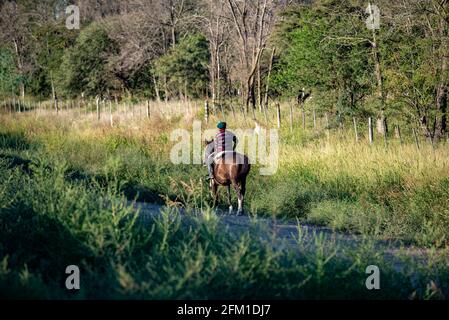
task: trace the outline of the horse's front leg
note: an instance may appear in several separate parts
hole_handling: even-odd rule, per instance
[[[235,182],[237,183],[233,183],[234,188],[237,194],[238,202],[238,208],[237,215],[239,215],[243,214],[243,203],[245,192],[245,188],[244,184],[243,186],[239,183]]]
[[[243,214],[243,204],[246,193],[246,179],[243,179],[241,182],[239,196],[239,214]]]
[[[243,200],[244,196],[243,196],[240,191],[238,194],[238,210],[237,214],[239,215],[243,214]]]
[[[233,210],[233,208],[231,200],[231,185],[227,186],[227,196],[229,208],[229,214],[232,214]]]
[[[213,207],[214,209],[217,205],[218,201],[218,186],[214,183],[212,181],[211,186],[211,191],[213,199]]]

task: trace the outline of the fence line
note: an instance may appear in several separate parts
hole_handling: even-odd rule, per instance
[[[97,123],[107,123],[112,127],[135,120],[153,119],[158,116],[168,117],[179,114],[193,116],[199,112],[198,103],[189,100],[170,103],[159,103],[147,99],[133,102],[126,100],[119,102],[116,97],[114,102],[110,99],[102,99],[98,97],[94,100],[75,99],[61,100],[57,97],[51,101],[44,102],[21,99],[13,97],[1,102],[1,110],[8,114],[23,114],[31,112],[37,117],[52,113],[56,115],[69,114],[75,119],[80,119],[82,115],[95,119]],[[358,143],[365,139],[371,145],[375,144],[375,120],[372,116],[364,120],[356,117],[352,117],[353,135],[350,130],[345,130],[344,119],[337,116],[333,116],[328,112],[320,114],[315,110],[306,111],[304,107],[300,109],[300,117],[295,110],[299,110],[292,104],[282,105],[278,101],[272,109],[264,108],[253,113],[253,118],[263,125],[263,119],[267,128],[275,126],[279,129],[286,129],[292,134],[295,127],[304,131],[311,130],[316,134],[323,132],[329,137],[333,129],[337,129],[340,136],[350,134],[349,138]],[[228,115],[232,113],[233,121],[238,121],[237,115],[243,112],[244,122],[251,125],[247,120],[244,108],[240,105],[232,104],[228,105],[218,104],[215,111],[211,110],[207,99],[204,103],[204,122],[209,125],[211,120],[220,118],[226,120]],[[377,135],[383,138],[385,148],[389,148],[389,140],[394,139],[402,146],[404,143],[403,128],[397,123],[391,127],[395,129],[390,133],[386,119],[377,120]],[[411,125],[405,130],[411,133],[410,137],[418,150],[422,148],[419,130],[416,125]],[[436,142],[432,139],[426,139],[434,148]],[[449,144],[449,133],[444,138],[445,142]],[[366,127],[366,137],[363,133]],[[299,126],[294,125],[299,122]],[[106,116],[102,117],[103,112]]]

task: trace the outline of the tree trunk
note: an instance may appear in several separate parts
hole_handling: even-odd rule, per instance
[[[216,80],[216,97],[219,103],[220,103],[221,95],[220,76],[221,78],[221,64],[219,51],[217,49],[216,58],[217,69]]]
[[[22,81],[19,85],[20,91],[20,95],[22,99],[22,101],[25,97],[25,86],[23,82]]]
[[[261,80],[261,72],[260,59],[257,66],[257,106],[262,113],[262,99]]]
[[[381,104],[382,111],[384,107],[383,101],[384,103],[384,94],[383,85],[382,72],[380,58],[380,53],[379,53],[377,37],[375,28],[372,31],[372,40],[371,44],[373,50],[372,50],[375,66],[375,75],[377,83],[377,93],[378,97],[381,99],[382,106]],[[371,4],[368,5],[371,7]]]
[[[157,80],[155,76],[153,76],[154,87],[155,89],[156,98],[158,103],[161,101],[160,96],[159,88],[158,85]]]
[[[373,30],[373,40],[372,44],[373,50],[373,54],[375,66],[375,75],[377,83],[377,95],[380,101],[381,106],[380,107],[380,122],[384,124],[387,120],[385,116],[385,97],[383,85],[383,80],[381,64],[380,59],[380,55],[376,36],[376,32],[377,31]]]
[[[438,115],[436,121],[435,140],[438,141],[442,138],[446,137],[445,136],[446,131],[447,127],[447,114],[448,96],[448,92],[447,85],[443,87],[439,87],[437,95],[437,111]]]
[[[274,46],[272,53],[270,60],[270,61],[267,78],[266,83],[265,95],[263,104],[265,109],[268,109],[268,99],[269,85],[271,74],[276,48]]]
[[[164,89],[165,93],[164,98],[166,104],[168,101],[168,85],[167,78],[164,74],[164,80],[163,78],[164,84]]]
[[[447,54],[448,47],[447,43],[443,41],[443,47],[441,51],[440,65],[440,77],[436,92],[436,109],[437,113],[435,127],[434,137],[434,141],[438,141],[445,136],[446,131],[447,127],[447,117],[448,95],[448,89],[449,83],[447,74],[448,72],[448,52]],[[440,26],[440,35],[441,39],[445,39],[446,23],[444,19],[441,19]]]
[[[19,85],[20,93],[21,98],[24,99],[25,97],[25,85],[23,82],[24,74],[23,65],[21,57],[21,52],[19,48],[19,46],[16,40],[13,40],[14,46],[15,51],[17,60],[17,65],[19,73],[21,76],[21,81]]]
[[[50,72],[50,79],[51,83],[52,95],[53,103],[55,103],[56,95],[54,83],[53,79],[52,72]]]
[[[213,104],[215,104],[215,96],[216,96],[215,92],[216,88],[216,84],[215,79],[216,79],[215,72],[216,68],[215,64],[215,58],[212,58],[211,65],[210,75],[211,81],[210,89],[211,91]]]

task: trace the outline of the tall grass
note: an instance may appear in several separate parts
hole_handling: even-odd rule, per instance
[[[419,151],[413,143],[401,145],[396,141],[390,141],[388,149],[380,140],[374,146],[362,141],[355,143],[351,131],[332,132],[327,136],[324,130],[309,128],[305,132],[297,122],[292,133],[288,126],[280,131],[281,142],[279,171],[273,176],[263,177],[258,174],[258,165],[253,169],[248,183],[247,208],[254,213],[298,217],[305,221],[332,226],[337,229],[375,236],[385,239],[399,239],[422,246],[446,247],[449,237],[449,228],[446,223],[449,213],[449,174],[448,145],[442,144],[436,148],[422,143]],[[153,112],[150,119],[141,118],[110,127],[107,122],[100,123],[87,117],[73,118],[71,113],[38,117],[34,115],[4,116],[1,134],[6,138],[13,153],[22,153],[27,158],[33,157],[57,160],[66,163],[74,178],[86,178],[95,177],[99,180],[104,180],[112,174],[116,176],[122,190],[128,198],[151,202],[161,202],[167,197],[173,201],[186,197],[173,181],[194,184],[201,194],[194,201],[202,201],[208,197],[207,187],[201,187],[201,177],[205,175],[205,169],[197,165],[173,165],[169,158],[170,150],[174,143],[169,140],[172,129],[182,128],[191,129],[194,118],[201,119],[201,115],[170,116],[180,107],[175,105],[163,113]],[[254,124],[237,113],[235,120],[228,114],[231,128],[249,128]],[[221,115],[213,115],[209,125],[203,124],[204,128],[213,128],[213,124]]]
[[[150,118],[122,119],[111,127],[107,120],[98,123],[93,115],[85,116],[66,111],[56,115],[49,113],[0,115],[0,293],[5,297],[48,298],[380,298],[441,298],[447,296],[448,271],[445,253],[441,250],[423,266],[409,260],[399,271],[367,241],[366,248],[342,248],[318,238],[313,248],[305,248],[299,237],[297,253],[279,252],[250,232],[234,237],[217,226],[218,220],[197,216],[181,217],[175,208],[148,224],[141,221],[125,200],[180,204],[186,208],[206,208],[210,199],[207,187],[201,179],[206,173],[202,166],[172,164],[169,159],[171,130],[178,128],[190,129],[194,118],[203,118],[201,114],[171,115],[154,112]],[[392,142],[386,150],[381,141],[371,147],[364,142],[354,143],[350,132],[343,134],[332,132],[328,138],[323,131],[302,128],[296,123],[292,133],[288,127],[281,128],[280,167],[274,176],[258,176],[257,165],[250,175],[246,207],[252,214],[295,217],[304,222],[319,224],[377,239],[392,239],[436,249],[446,248],[448,241],[449,173],[446,144],[434,148],[423,145],[419,151],[413,144],[396,145]],[[65,266],[78,264],[83,272],[82,291],[72,295],[63,288]],[[381,265],[383,289],[379,292],[368,292],[364,285],[366,263]],[[237,114],[235,121],[230,112],[228,121],[231,128],[252,126],[252,122]],[[212,116],[209,128],[220,116]]]
[[[218,220],[196,216],[180,216],[176,210],[170,209],[154,220],[139,221],[135,212],[113,188],[103,188],[93,183],[75,182],[68,179],[66,167],[56,165],[51,169],[39,166],[33,168],[32,175],[26,175],[19,169],[7,170],[2,162],[0,177],[2,181],[0,219],[0,262],[0,295],[5,298],[146,299],[202,299],[239,298],[262,299],[268,298],[347,299],[372,299],[405,298],[412,294],[417,298],[441,298],[446,291],[447,276],[443,260],[432,261],[432,269],[424,269],[417,283],[411,283],[407,277],[415,271],[412,263],[399,273],[372,248],[346,249],[317,237],[312,250],[298,236],[298,253],[277,252],[267,243],[248,232],[234,237],[217,227]],[[376,292],[367,291],[364,285],[366,263],[381,266],[383,290]],[[65,267],[72,264],[79,265],[81,272],[81,290],[74,294],[64,289]]]

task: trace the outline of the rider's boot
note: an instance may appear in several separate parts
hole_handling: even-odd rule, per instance
[[[213,165],[209,165],[207,166],[208,168],[208,175],[206,179],[208,181],[212,180],[214,179],[213,170],[213,168],[214,170]]]

